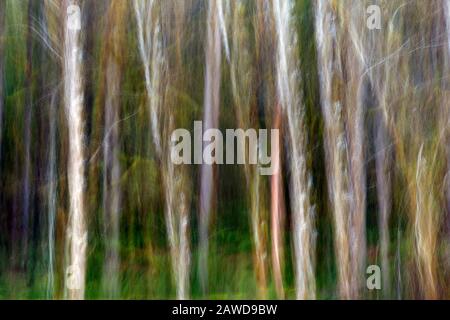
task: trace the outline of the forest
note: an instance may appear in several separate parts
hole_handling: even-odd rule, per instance
[[[450,0],[0,0],[0,299],[436,299],[450,299],[450,75]],[[198,145],[226,148],[227,129],[267,133],[268,147],[248,136],[248,150],[245,137],[223,155],[221,164],[196,158]],[[173,135],[179,129],[192,140],[192,161],[173,161]],[[207,139],[201,134],[216,129],[223,133],[223,141]],[[273,171],[261,174],[269,160],[252,151],[266,149]]]

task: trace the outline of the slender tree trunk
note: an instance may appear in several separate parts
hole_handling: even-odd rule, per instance
[[[297,48],[297,33],[293,15],[294,3],[287,0],[282,2],[278,1],[273,1],[273,8],[277,41],[276,68],[277,96],[283,112],[282,119],[286,120],[285,130],[287,141],[287,152],[289,160],[288,164],[290,173],[289,189],[291,194],[290,207],[292,214],[292,233],[294,252],[294,265],[296,284],[296,295],[298,299],[314,299],[316,295],[315,274],[315,242],[313,216],[313,209],[310,197],[311,177],[307,164],[307,134],[305,124],[305,108],[302,97],[299,91],[301,86],[299,56]]]
[[[217,1],[210,1],[208,4],[207,29],[207,33],[205,57],[206,62],[204,100],[203,131],[214,128],[218,128],[219,120],[220,89],[221,69],[221,43],[219,22],[218,7]],[[209,230],[210,218],[213,210],[214,196],[216,187],[214,173],[215,170],[213,165],[203,164],[201,165],[199,215],[200,219],[199,228],[200,245],[199,262],[199,275],[203,292],[206,293],[208,282],[208,262]]]
[[[58,177],[57,168],[57,154],[56,150],[57,130],[57,93],[53,92],[51,99],[48,113],[49,119],[49,145],[47,171],[47,182],[48,186],[47,193],[48,235],[48,259],[47,298],[49,299],[53,298],[55,290],[55,282],[54,278],[55,268],[55,227],[57,207],[57,175]]]
[[[446,155],[447,169],[445,183],[446,212],[445,220],[446,244],[446,257],[447,267],[450,271],[450,131],[449,127],[450,121],[450,95],[445,91],[442,96],[442,106],[444,133],[445,131]],[[450,0],[443,0],[443,11],[447,40],[447,45],[445,49],[445,70],[450,70]],[[448,86],[450,82],[447,80],[443,80],[443,86]],[[450,282],[446,285],[450,288]]]
[[[0,162],[2,158],[1,150],[2,151],[3,124],[4,107],[5,99],[4,95],[5,73],[5,45],[6,39],[5,41],[6,35],[6,1],[0,1]]]
[[[120,94],[121,90],[122,66],[122,53],[123,47],[125,7],[123,2],[119,0],[114,0],[110,3],[108,18],[107,29],[105,38],[107,42],[105,50],[106,57],[105,72],[106,91],[105,102],[105,130],[103,144],[103,163],[104,167],[103,194],[103,218],[105,237],[105,244],[106,248],[103,277],[103,286],[105,294],[110,298],[118,298],[120,291],[119,282],[120,260],[120,228],[121,194],[120,181],[121,171],[119,159],[120,144],[119,133]]]
[[[119,281],[118,276],[120,260],[119,251],[119,240],[120,204],[121,200],[120,181],[119,144],[119,131],[118,127],[119,113],[119,102],[118,100],[120,75],[119,67],[115,62],[111,62],[107,67],[107,94],[105,106],[105,126],[106,130],[103,150],[104,160],[103,202],[104,214],[104,224],[106,245],[106,249],[103,281],[107,288],[105,291],[111,298],[119,296]]]
[[[347,85],[345,89],[345,112],[349,157],[349,170],[353,199],[350,232],[352,241],[351,246],[352,280],[353,298],[360,298],[363,291],[367,250],[366,245],[366,188],[365,123],[365,107],[364,100],[367,89],[367,83],[364,75],[368,61],[368,55],[364,49],[366,33],[362,31],[366,26],[366,19],[361,13],[366,9],[363,2],[356,0],[351,3],[350,9],[347,4],[342,3],[339,12],[342,20],[348,21],[345,29],[341,31],[340,49],[344,58],[345,77]],[[341,45],[345,41],[346,46]]]
[[[340,59],[339,45],[336,38],[337,34],[336,13],[329,2],[325,0],[318,0],[316,6],[316,35],[318,62],[321,90],[321,104],[325,128],[325,143],[326,167],[330,202],[334,217],[335,249],[337,262],[339,291],[341,298],[348,299],[353,297],[352,290],[351,255],[350,223],[351,219],[351,205],[352,197],[348,172],[347,145],[345,133],[345,127],[342,108],[343,102],[340,96],[334,79],[342,76],[342,71],[339,63]]]
[[[230,69],[231,85],[235,108],[237,127],[246,129],[259,127],[255,109],[257,107],[255,102],[257,89],[255,85],[255,80],[257,76],[256,70],[253,66],[253,59],[257,57],[250,44],[251,34],[246,15],[246,3],[234,2],[232,4],[231,48],[230,57]],[[266,230],[264,227],[266,208],[263,201],[263,185],[258,171],[260,167],[248,164],[244,165],[245,180],[249,197],[248,196],[249,205],[252,237],[254,249],[254,267],[258,289],[258,297],[262,298],[266,298],[267,294],[267,255]]]
[[[275,287],[278,298],[283,299],[285,298],[285,293],[283,281],[284,273],[284,244],[285,240],[284,236],[285,218],[285,208],[284,201],[283,182],[281,166],[282,157],[281,156],[281,141],[279,140],[273,145],[271,147],[273,166],[275,168],[274,173],[271,177],[271,229],[272,247],[271,245],[272,264]],[[274,109],[273,123],[273,129],[281,130],[281,106],[277,105]]]
[[[5,76],[6,53],[5,49],[6,37],[6,1],[0,1],[0,174],[3,174],[2,166],[1,166],[3,158],[2,150],[3,148],[3,135],[4,123],[3,123],[6,94],[5,91]],[[11,232],[11,237],[10,239],[12,243],[11,248],[11,260],[13,267],[16,259],[15,257],[16,229],[16,213],[14,209],[11,215],[12,215]],[[6,203],[2,201],[4,200],[0,196],[0,211],[4,211],[6,207]]]
[[[319,72],[321,85],[321,102],[325,125],[325,142],[328,188],[335,222],[335,247],[338,265],[340,294],[342,298],[357,299],[361,297],[363,290],[364,268],[366,260],[366,177],[365,134],[365,108],[364,99],[367,92],[366,71],[368,56],[364,50],[366,34],[360,30],[367,24],[362,14],[364,6],[360,1],[352,1],[351,8],[344,3],[334,4],[328,1],[318,0],[316,8],[316,35],[318,51]]]
[[[85,184],[84,169],[85,153],[83,144],[84,134],[84,127],[83,112],[84,106],[82,60],[81,26],[80,2],[76,0],[63,0],[62,13],[65,18],[64,47],[64,85],[66,114],[68,125],[69,143],[68,182],[70,203],[68,235],[69,247],[69,263],[66,272],[66,280],[65,284],[68,291],[68,299],[84,299],[85,289],[87,233],[85,212],[84,193]]]
[[[189,193],[187,189],[188,180],[184,169],[175,167],[170,158],[170,134],[173,129],[176,116],[176,109],[170,105],[173,97],[167,95],[167,87],[176,87],[177,65],[179,69],[181,62],[181,36],[179,31],[173,35],[163,27],[171,22],[163,15],[174,13],[176,18],[176,29],[183,25],[184,15],[184,4],[177,4],[175,11],[171,10],[171,5],[159,7],[164,2],[144,1],[135,0],[134,7],[138,32],[138,42],[141,58],[144,68],[147,98],[155,157],[156,161],[161,168],[161,177],[163,184],[165,206],[164,210],[166,227],[172,266],[172,272],[176,287],[176,294],[178,299],[185,299],[189,297],[190,244],[189,237]],[[164,37],[171,38],[172,35],[176,38],[175,48],[179,61],[173,64],[169,63],[170,56],[163,41]]]
[[[174,41],[176,55],[172,56],[168,53],[168,48],[164,48],[165,64],[161,67],[169,69],[161,86],[164,92],[164,109],[166,110],[163,124],[165,141],[163,141],[165,161],[162,162],[165,197],[165,210],[166,226],[171,254],[173,277],[175,281],[177,299],[188,299],[190,295],[190,268],[191,264],[190,241],[190,200],[191,180],[188,175],[189,169],[185,166],[175,166],[171,159],[171,134],[176,126],[176,121],[179,117],[180,101],[178,97],[171,96],[164,88],[171,87],[181,91],[185,90],[184,68],[182,58],[185,42],[186,15],[190,6],[188,2],[179,3],[175,1],[162,9],[163,14],[162,18],[163,34]],[[171,16],[175,16],[174,26],[169,28]]]
[[[23,212],[22,216],[21,241],[22,250],[21,255],[21,264],[24,269],[27,265],[28,256],[29,234],[30,215],[32,192],[33,188],[30,180],[31,174],[31,139],[33,103],[33,50],[33,38],[32,33],[34,13],[35,8],[32,0],[29,0],[28,5],[28,10],[27,21],[28,25],[26,39],[26,53],[27,59],[26,63],[25,88],[24,129],[23,179],[22,182],[22,193],[23,197],[22,202],[22,208]]]
[[[383,289],[384,297],[388,298],[390,294],[390,290],[391,284],[390,279],[389,246],[390,241],[389,222],[391,207],[391,196],[392,191],[391,182],[391,173],[390,173],[392,162],[387,129],[383,118],[380,112],[378,112],[375,119],[375,155],[376,175],[377,195],[379,207],[379,227],[380,247],[381,263],[383,275]]]

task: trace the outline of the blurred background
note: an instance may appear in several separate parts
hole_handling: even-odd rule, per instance
[[[450,299],[450,0],[0,0],[0,299],[10,299]],[[187,128],[193,136],[194,121],[203,121],[204,128],[280,129],[280,140],[271,146],[272,160],[281,166],[276,175],[260,176],[257,165],[175,165],[170,161],[171,133],[176,128]],[[367,288],[367,266],[379,265],[379,282],[374,290]]]

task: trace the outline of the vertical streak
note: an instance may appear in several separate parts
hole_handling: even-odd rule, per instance
[[[205,131],[209,129],[218,127],[219,117],[219,108],[221,68],[221,46],[220,31],[218,15],[218,5],[217,1],[208,1],[207,29],[207,35],[205,57],[206,68],[205,75],[204,106],[203,123]],[[202,288],[204,292],[207,290],[208,274],[208,270],[207,266],[208,260],[208,234],[209,222],[212,209],[213,195],[215,187],[214,178],[214,165],[202,164],[201,168],[199,216],[200,216],[199,234],[200,238],[199,270]]]
[[[277,73],[277,92],[286,121],[286,129],[288,137],[288,151],[290,171],[290,188],[291,198],[291,208],[293,220],[293,225],[292,229],[293,235],[295,263],[296,295],[298,299],[315,299],[315,282],[314,265],[315,247],[313,213],[310,197],[311,176],[307,169],[306,148],[306,131],[304,117],[305,111],[300,92],[300,78],[299,61],[297,46],[297,32],[294,24],[293,1],[285,1],[273,1],[273,7],[277,37],[277,59],[276,63]]]
[[[389,244],[390,240],[389,231],[389,221],[391,206],[391,191],[392,193],[390,168],[391,164],[390,155],[390,149],[388,141],[388,132],[382,115],[379,112],[376,117],[375,132],[375,147],[376,177],[377,195],[379,207],[379,219],[380,249],[383,278],[383,291],[386,298],[390,291],[390,278],[389,251]]]
[[[176,284],[176,293],[177,299],[183,300],[189,298],[189,287],[191,259],[189,234],[189,210],[190,202],[188,170],[183,166],[175,166],[171,159],[171,151],[168,147],[165,151],[166,164],[163,163],[163,174],[166,205],[166,226],[169,239],[173,273]],[[183,68],[182,53],[184,49],[185,42],[184,29],[186,25],[186,16],[189,4],[182,4],[175,2],[161,9],[167,9],[166,14],[175,14],[175,27],[171,30],[164,30],[164,34],[174,35],[177,55],[174,63],[169,62],[170,56],[166,50],[164,50],[164,68],[168,69],[165,80],[167,80],[162,87],[165,94],[164,107],[167,111],[168,116],[164,124],[169,131],[172,131],[176,122],[178,108],[178,104],[172,105],[173,102],[178,103],[178,99],[173,100],[167,94],[166,87],[181,87],[184,85],[178,81],[184,77],[179,73]],[[171,138],[166,133],[166,137]],[[170,19],[162,19],[166,21]]]
[[[183,300],[188,298],[189,294],[189,274],[190,264],[189,235],[189,213],[188,202],[185,183],[185,175],[181,168],[175,168],[170,158],[170,153],[167,153],[167,165],[164,165],[164,180],[165,202],[165,210],[166,226],[170,248],[172,268],[176,284],[177,299]]]
[[[82,66],[82,55],[81,32],[77,25],[70,24],[72,18],[79,19],[72,10],[81,4],[78,0],[65,0],[63,7],[63,15],[68,18],[65,22],[64,45],[64,86],[66,115],[68,124],[69,144],[68,181],[70,203],[68,236],[69,244],[69,265],[66,271],[66,286],[68,290],[68,297],[75,300],[84,299],[85,290],[86,256],[87,234],[85,216],[84,191],[85,185],[84,169],[85,153],[83,144],[84,134],[83,106],[84,102]]]
[[[32,77],[33,51],[32,22],[34,9],[32,0],[29,0],[28,5],[28,15],[27,22],[28,24],[26,40],[26,74],[25,83],[26,93],[24,113],[24,160],[23,164],[24,168],[23,175],[23,184],[22,188],[23,196],[23,205],[22,236],[22,265],[26,267],[28,252],[28,243],[29,237],[28,232],[30,213],[30,209],[31,191],[32,187],[30,183],[31,159],[31,133],[33,102],[33,81]]]
[[[144,70],[147,98],[149,106],[151,129],[152,127],[152,136],[156,152],[158,158],[161,158],[162,151],[159,122],[158,97],[157,88],[159,79],[159,75],[157,65],[159,57],[155,56],[159,52],[154,47],[159,35],[159,30],[158,21],[153,21],[154,7],[154,0],[133,0],[134,7],[138,31],[138,45],[141,59],[144,66]]]
[[[163,135],[167,127],[172,130],[173,115],[166,100],[167,86],[174,85],[167,83],[170,79],[168,69],[168,56],[163,43],[164,33],[162,21],[154,17],[169,8],[163,5],[167,2],[141,1],[135,0],[134,5],[138,31],[138,39],[140,54],[144,67],[146,90],[150,116],[153,142],[156,153],[155,158],[161,167],[165,205],[164,213],[172,267],[172,272],[176,285],[177,299],[188,299],[189,292],[190,249],[189,242],[189,212],[188,197],[184,184],[186,176],[183,170],[174,167],[170,157],[170,149],[166,147],[166,141]],[[178,20],[184,13],[184,8],[181,4],[175,13]],[[178,41],[177,54],[181,53]],[[159,13],[155,5],[161,5]],[[168,126],[164,127],[164,123],[167,118]],[[179,33],[176,39],[180,39]]]
[[[285,223],[284,197],[283,190],[283,186],[281,166],[280,140],[278,140],[272,147],[272,159],[274,168],[277,168],[271,178],[271,226],[272,248],[272,264],[277,295],[282,300],[285,296],[285,292],[283,283],[284,237],[284,233],[283,231]],[[281,114],[280,106],[278,104],[274,110],[274,129],[280,130]]]
[[[6,1],[1,1],[0,6],[0,161],[2,157],[1,152],[2,141],[3,135],[3,125],[4,105],[5,99],[4,95],[5,63],[5,48],[6,26]]]
[[[391,128],[392,121],[388,107],[390,99],[389,94],[389,90],[396,91],[392,84],[390,75],[392,67],[386,65],[381,68],[377,68],[370,70],[369,74],[372,87],[377,108],[374,118],[374,139],[375,155],[376,183],[378,206],[379,213],[378,220],[380,247],[381,265],[383,277],[383,294],[384,298],[389,298],[391,293],[391,271],[389,255],[389,249],[390,237],[389,224],[392,206],[392,181],[393,177],[392,168],[393,153],[391,144],[393,143]],[[383,32],[372,34],[371,52],[375,61],[382,61],[387,55],[393,59],[392,54],[388,55],[386,45],[390,44],[387,40],[391,38],[392,29],[387,22],[383,27]],[[397,269],[396,276],[397,280],[401,281],[400,269]],[[400,264],[400,252],[398,249],[396,260]],[[399,238],[397,240],[397,246],[400,247]],[[402,294],[398,292],[399,289],[397,285],[397,293]],[[397,234],[400,235],[400,229]]]
[[[334,78],[342,72],[339,62],[339,51],[336,36],[337,30],[336,15],[329,0],[318,0],[316,4],[316,34],[318,65],[320,84],[321,105],[325,126],[325,150],[327,175],[329,195],[333,213],[335,229],[335,249],[337,258],[339,291],[342,298],[347,299],[352,298],[352,277],[350,265],[351,258],[350,215],[352,196],[349,186],[347,152],[347,147],[341,97],[336,96]]]
[[[103,285],[106,295],[110,298],[119,298],[120,290],[119,276],[120,268],[120,228],[121,194],[120,182],[121,168],[119,160],[120,144],[119,119],[120,109],[120,96],[122,77],[122,49],[124,44],[123,37],[123,19],[126,7],[119,1],[115,0],[110,3],[106,38],[107,43],[105,49],[106,53],[106,67],[105,80],[106,86],[105,109],[105,128],[103,150],[104,162],[103,197],[104,228],[105,233],[106,247],[103,278]]]
[[[253,69],[253,58],[255,57],[250,44],[251,34],[250,28],[246,25],[247,19],[245,2],[239,1],[235,1],[232,7],[232,41],[230,63],[230,71],[231,85],[238,128],[256,128],[258,122],[256,116],[252,113],[254,110],[252,106],[255,93],[253,90],[256,89],[254,85],[256,78],[255,69]],[[267,293],[267,277],[266,258],[267,260],[265,229],[265,207],[263,202],[262,189],[263,184],[258,173],[259,167],[250,165],[247,163],[244,167],[246,185],[249,191],[249,195],[251,228],[254,250],[254,267],[258,289],[258,297],[265,298]]]
[[[48,215],[48,254],[49,258],[48,265],[47,294],[47,298],[52,298],[54,293],[54,278],[55,256],[55,220],[56,214],[57,184],[56,159],[56,100],[56,93],[53,93],[49,109],[49,135],[50,141],[47,172],[48,186],[47,201],[48,209],[47,207]]]
[[[450,268],[450,131],[448,128],[450,121],[450,108],[449,97],[448,93],[443,95],[443,101],[444,125],[444,129],[446,136],[445,143],[446,141],[446,160],[447,164],[446,183],[445,187],[446,187],[445,193],[446,197],[446,209],[447,213],[446,218],[446,226],[445,226],[447,234],[447,256],[449,257],[448,262]],[[446,70],[450,70],[450,0],[444,0],[443,6],[444,18],[445,25],[447,38],[446,58],[445,62]],[[444,83],[448,83],[446,80]]]
[[[103,185],[104,195],[104,201],[103,205],[104,211],[104,220],[107,243],[106,244],[106,253],[104,271],[104,282],[107,288],[106,293],[111,297],[117,297],[119,293],[119,284],[118,276],[120,260],[119,253],[119,231],[121,194],[120,191],[120,172],[121,172],[119,160],[119,131],[118,127],[119,113],[119,103],[118,99],[119,91],[119,66],[113,61],[109,60],[106,77],[107,89],[105,107],[105,127],[107,130],[103,147],[104,163],[105,168]]]
[[[352,287],[354,299],[360,297],[363,282],[366,257],[366,174],[365,143],[365,129],[364,125],[365,115],[365,107],[363,101],[365,90],[365,78],[362,76],[365,70],[367,55],[364,49],[364,32],[360,30],[365,27],[365,20],[361,14],[365,10],[364,2],[357,0],[350,4],[351,8],[341,2],[340,14],[342,18],[348,20],[347,27],[341,31],[343,40],[348,35],[346,50],[342,49],[345,58],[344,62],[346,70],[346,79],[347,85],[345,89],[345,98],[347,137],[349,145],[349,169],[351,185],[351,190],[353,197],[350,232],[351,238]]]

